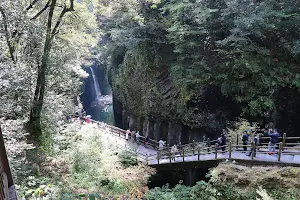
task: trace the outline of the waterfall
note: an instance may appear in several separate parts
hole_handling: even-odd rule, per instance
[[[101,93],[98,81],[96,76],[95,75],[94,71],[92,67],[90,67],[93,80],[94,88],[96,96],[95,100],[96,99],[99,99],[101,97]]]

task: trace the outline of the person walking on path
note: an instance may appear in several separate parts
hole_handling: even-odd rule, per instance
[[[136,134],[136,136],[135,134],[137,144],[139,144],[140,139],[140,135],[138,130]]]
[[[131,134],[133,142],[135,139],[136,135],[136,131],[133,130]]]
[[[242,140],[243,144],[243,147],[244,151],[247,151],[247,147],[249,138],[249,136],[246,130],[243,132]]]
[[[256,155],[256,147],[258,144],[259,138],[259,134],[258,134],[255,132],[253,136],[254,150],[254,158]],[[251,147],[251,150],[248,155],[249,156],[251,156],[253,150]]]
[[[274,129],[274,132],[272,132],[272,129],[269,129],[268,135],[270,138],[268,149],[269,150],[269,154],[274,154],[272,153],[276,151],[275,150],[276,144],[278,140],[279,134],[277,131],[277,129]]]
[[[130,132],[129,128],[128,130],[127,128],[125,137],[128,142]]]
[[[165,142],[161,139],[163,138],[161,138],[158,143],[159,144],[159,148],[160,150],[163,149],[163,148],[165,144]]]
[[[172,156],[171,154],[172,158],[171,159],[175,161],[176,154],[178,151],[177,146],[174,144],[171,149],[171,152]]]

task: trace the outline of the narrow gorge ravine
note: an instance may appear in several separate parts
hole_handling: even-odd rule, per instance
[[[91,116],[91,118],[97,121],[102,121],[112,125],[116,124],[115,123],[113,110],[112,99],[112,94],[110,86],[106,78],[103,70],[94,66],[88,67],[83,67],[85,71],[89,74],[88,78],[84,79],[84,84],[82,90],[81,100],[84,108],[87,114]]]

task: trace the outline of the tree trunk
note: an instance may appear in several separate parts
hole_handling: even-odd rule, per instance
[[[48,0],[47,4],[44,7],[33,19],[35,19],[39,16],[46,10],[50,7],[47,20],[47,29],[45,42],[41,65],[38,66],[38,74],[36,87],[32,105],[30,115],[30,119],[28,124],[30,133],[38,137],[42,133],[41,120],[41,114],[43,106],[46,86],[46,73],[49,63],[50,54],[52,43],[53,38],[58,32],[59,27],[65,14],[68,12],[74,11],[74,0],[70,0],[70,7],[68,8],[65,6],[61,12],[52,30],[52,24],[54,11],[57,1],[58,0]]]
[[[31,124],[30,128],[30,132],[36,135],[40,135],[42,131],[41,126],[41,114],[43,106],[45,93],[46,83],[46,70],[48,66],[48,63],[49,59],[51,46],[49,42],[45,47],[45,49],[44,54],[42,59],[42,63],[38,68],[38,74],[36,87],[34,97],[33,103],[30,114],[30,124]]]
[[[56,0],[53,0],[49,11],[47,25],[47,30],[46,37],[42,59],[42,63],[41,64],[38,68],[38,74],[36,87],[33,101],[30,114],[29,127],[28,127],[31,134],[38,136],[42,133],[41,120],[41,114],[43,106],[45,93],[46,83],[46,68],[47,70],[50,55],[52,36],[51,31],[53,15],[56,2]]]

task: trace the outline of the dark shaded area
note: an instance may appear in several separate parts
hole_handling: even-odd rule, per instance
[[[157,173],[149,178],[148,183],[148,187],[151,189],[157,187],[161,187],[167,184],[168,184],[170,189],[174,187],[178,184],[181,183],[188,186],[193,186],[195,185],[197,181],[208,181],[209,179],[210,178],[206,178],[206,174],[209,172],[209,168],[190,168],[192,169],[178,170],[173,169],[167,170],[157,170]]]
[[[113,109],[115,122],[115,126],[120,127],[118,128],[123,128],[122,117],[122,113],[123,107],[121,103],[115,98],[114,99],[114,94],[113,96]]]
[[[285,132],[289,136],[299,136],[300,124],[300,93],[298,89],[294,88],[282,88],[278,93],[276,100],[276,108],[277,112],[275,114],[274,118],[277,123],[275,124],[281,134]]]
[[[162,122],[160,128],[160,137],[165,141],[167,141],[168,133],[168,123],[164,122]]]

